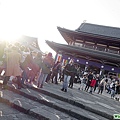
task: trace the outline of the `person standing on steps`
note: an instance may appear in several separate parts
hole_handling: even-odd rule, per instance
[[[96,87],[97,89],[100,82],[100,77],[98,73],[96,76],[96,83],[94,87],[94,91],[93,89],[94,93],[96,91]]]
[[[110,85],[111,93],[111,98],[113,98],[114,100],[116,90],[116,86],[115,81],[114,79]]]
[[[11,50],[7,52],[6,55],[5,62],[6,60],[6,62],[5,77],[3,83],[2,89],[5,89],[7,85],[7,83],[9,80],[10,76],[15,76],[17,79],[18,89],[21,89],[22,86],[21,81],[21,74],[22,72],[20,67],[21,55],[18,51],[19,51],[18,47],[14,46],[10,47],[12,48],[8,48]]]
[[[93,78],[93,74],[91,70],[88,75],[87,83],[86,84],[85,91],[88,91],[89,87],[90,87],[91,81]]]
[[[104,89],[105,83],[104,77],[100,82],[101,83],[97,86],[99,86],[98,89],[98,94],[101,93],[102,94]]]
[[[91,95],[94,87],[95,87],[96,81],[96,77],[94,75],[93,78],[91,81],[90,85],[90,89],[89,93],[91,93]]]
[[[61,91],[67,92],[68,84],[71,77],[72,76],[74,75],[75,68],[74,64],[74,60],[72,58],[69,63],[69,64],[66,65],[63,72],[64,72],[64,78],[62,87]]]
[[[116,94],[115,99],[118,101],[120,101],[120,81],[119,79],[116,83]]]
[[[51,75],[52,83],[55,82],[55,84],[58,84],[57,78],[58,78],[58,72],[59,72],[59,70],[61,69],[61,63],[58,60],[56,64],[54,64],[53,68],[52,68],[52,75]],[[53,79],[55,79],[53,80]],[[54,80],[56,80],[54,81]],[[54,78],[55,77],[55,78]]]
[[[69,82],[69,86],[67,87],[72,88],[73,88],[73,84],[75,80],[75,76],[77,76],[77,65],[74,65],[75,69],[73,70],[73,74],[72,74]],[[77,79],[76,82],[77,84]]]
[[[40,72],[38,78],[38,87],[42,88],[44,84],[44,82],[45,82],[47,77],[50,72],[51,68],[52,68],[54,63],[54,59],[52,57],[52,53],[48,53],[43,60],[42,63],[40,67],[41,67]]]
[[[87,77],[86,73],[85,76],[84,74],[82,79],[81,77],[81,81],[80,86],[78,89],[79,90],[84,90],[86,85]]]

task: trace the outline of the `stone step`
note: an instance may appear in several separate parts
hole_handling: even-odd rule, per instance
[[[8,99],[8,97],[6,98],[5,97],[0,97],[0,103],[3,103],[13,108],[22,113],[29,115],[30,116],[34,117],[34,118],[36,118],[36,119],[40,119],[40,120],[49,120],[50,119],[43,116],[41,114],[39,114],[33,111],[30,111],[29,106],[27,106],[28,108],[25,108],[24,105],[21,101],[18,100],[18,102],[17,103],[15,103]],[[13,100],[15,100],[13,99]],[[22,105],[23,105],[23,106]],[[25,105],[26,106],[26,105]],[[7,111],[7,110],[6,110]],[[8,120],[9,120],[9,119]]]
[[[116,111],[118,113],[120,112],[113,109],[112,108],[113,106],[114,108],[114,104],[113,103],[112,107],[110,107],[108,104],[108,107],[106,104],[103,103],[103,106],[105,106],[106,105],[107,107],[106,108],[102,107],[101,108],[102,103],[101,103],[98,101],[95,102],[100,103],[98,105],[94,104],[94,99],[99,97],[103,97],[101,96],[95,96],[95,95],[93,96],[88,93],[86,93],[83,95],[87,94],[86,96],[92,99],[90,100],[82,99],[81,97],[77,98],[79,97],[74,97],[74,95],[72,95],[72,93],[75,94],[77,93],[77,91],[71,90],[72,91],[65,93],[67,92],[61,92],[60,87],[60,86],[54,84],[50,85],[52,84],[47,84],[43,87],[45,88],[39,89],[35,86],[33,87],[28,87],[33,90],[41,93],[56,99],[66,102],[72,105],[76,106],[85,110],[86,111],[94,113],[97,115],[102,116],[108,119],[113,119],[113,113],[114,115]],[[116,105],[120,105],[118,102],[114,101]],[[107,100],[109,99],[107,98],[105,99],[106,98],[102,98],[104,99],[108,101],[109,102],[107,103],[112,102]],[[108,110],[109,106],[111,109],[110,111]],[[88,104],[93,104],[92,106]],[[100,98],[100,102],[102,99]],[[81,96],[83,94],[82,92]],[[109,111],[109,112],[105,112],[108,111]]]
[[[34,90],[30,89],[29,88],[20,90],[20,91],[9,86],[8,89],[3,91],[5,96],[2,96],[6,98],[4,99],[9,99],[9,101],[13,100],[14,99],[19,98],[18,101],[20,98],[21,103],[25,105],[23,105],[21,106],[25,109],[27,108],[29,111],[36,112],[44,111],[45,112],[42,113],[43,116],[47,116],[46,114],[44,115],[43,114],[44,113],[48,113],[49,112],[42,109],[39,108],[44,105],[46,107],[42,107],[44,108],[49,107],[46,110],[55,111],[56,111],[56,110],[66,114],[74,118],[79,119],[81,118],[81,120],[107,120],[109,119],[100,116],[96,114],[85,110],[81,108],[76,106],[60,100],[56,99],[51,96],[47,96],[47,95],[41,93],[38,89]],[[29,101],[29,105],[26,103],[25,102],[25,101]],[[48,117],[52,120],[54,119],[52,118],[50,116]],[[35,106],[36,104],[37,106],[37,107]],[[52,117],[54,116],[53,114]],[[21,98],[20,96],[21,94]],[[37,114],[39,114],[38,112]],[[55,119],[57,118],[53,118]],[[11,92],[13,93],[10,93]],[[35,104],[32,104],[33,103]]]
[[[24,114],[21,112],[17,110],[16,110],[13,108],[12,107],[0,102],[0,120],[38,120],[33,117],[26,114]]]
[[[30,88],[29,91],[32,95],[38,99],[42,99],[48,101],[50,102],[48,103],[52,103],[54,104],[53,108],[54,106],[55,108],[55,104],[58,110],[62,108],[64,109],[62,110],[63,112],[65,108],[66,110],[67,108],[67,110],[72,112],[71,114],[74,116],[79,116],[78,119],[80,116],[78,115],[85,114],[83,115],[89,117],[89,115],[91,116],[93,120],[97,120],[98,118],[102,120],[107,120],[109,119],[99,116],[101,115],[94,114],[94,113],[84,109],[81,109],[85,107],[80,104],[76,105],[78,104],[74,104],[74,102],[69,100],[69,101],[66,102],[66,99],[65,101],[58,98],[55,98],[55,96],[51,96],[51,94],[47,94],[47,95],[43,93],[41,89],[38,89]],[[26,90],[23,90],[25,94],[26,92],[27,94]],[[77,112],[80,111],[82,112],[83,110],[83,113]]]
[[[17,109],[19,111],[34,117],[40,120],[60,120],[58,119],[67,120],[78,120],[64,113],[52,108],[40,103],[35,101],[36,100],[31,100],[27,98],[22,96],[23,95],[17,94],[9,90],[4,90],[2,91],[3,96],[1,97],[0,98],[0,102],[4,103],[14,108],[15,109]],[[14,90],[16,91],[15,88]],[[21,93],[20,90],[19,92]]]

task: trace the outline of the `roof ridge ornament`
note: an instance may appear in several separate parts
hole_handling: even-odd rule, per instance
[[[87,20],[83,20],[83,23],[75,30],[79,30],[83,27]]]

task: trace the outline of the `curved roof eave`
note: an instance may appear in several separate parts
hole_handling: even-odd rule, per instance
[[[52,49],[56,51],[56,52],[60,50],[61,51],[68,51],[66,52],[70,51],[69,52],[73,51],[74,54],[76,52],[78,54],[83,54],[87,56],[91,56],[95,58],[103,60],[101,59],[106,60],[107,60],[115,62],[120,62],[120,55],[116,54],[109,53],[101,51],[89,49],[87,48],[80,47],[67,45],[57,43],[48,41],[46,41],[46,42]]]
[[[57,27],[57,28],[62,35],[61,31],[64,32],[69,33],[75,35],[83,35],[87,36],[91,37],[89,36],[101,39],[112,40],[117,42],[120,42],[120,39],[120,38],[113,37],[109,36],[107,36],[96,34],[84,32],[81,31],[77,32],[79,31],[70,30],[65,28]],[[119,40],[119,41],[118,41],[118,40]]]

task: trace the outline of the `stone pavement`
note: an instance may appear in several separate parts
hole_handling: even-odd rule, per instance
[[[16,86],[13,84],[9,84],[9,87],[5,90],[1,90],[1,95],[0,102],[8,105],[15,109],[28,115],[28,116],[32,116],[37,119],[42,120],[46,119],[55,120],[77,120],[75,119],[82,120],[112,120],[114,114],[120,113],[120,108],[119,110],[120,102],[110,99],[110,95],[106,93],[105,92],[102,96],[96,93],[90,94],[84,91],[78,90],[79,84],[74,84],[74,88],[72,89],[68,88],[68,92],[63,92],[60,90],[62,86],[62,82],[57,85],[52,83],[45,83],[44,87],[40,89],[39,89],[34,85],[31,87],[19,90],[15,89]]]
[[[102,95],[100,94],[95,93],[91,94],[87,92],[79,90],[78,91],[79,85],[80,84],[74,84],[74,88],[72,89],[68,88],[68,92],[66,93],[60,91],[62,85],[60,84],[58,85],[52,84],[52,86],[51,88],[51,84],[47,84],[42,90],[45,90],[51,93],[51,92],[55,94],[65,98],[65,97],[69,99],[70,102],[70,100],[74,101],[74,105],[76,102],[77,106],[79,103],[79,105],[83,105],[85,108],[83,109],[85,109],[92,112],[96,113],[100,115],[107,116],[109,116],[109,119],[113,114],[117,114],[120,113],[120,102],[114,100],[110,98],[110,94],[109,94],[105,92],[104,91]]]
[[[30,116],[29,116],[18,111],[14,109],[9,106],[6,105],[2,103],[0,103],[0,120],[20,120],[20,119],[23,120],[36,120],[34,117]],[[21,119],[21,118],[22,118],[23,119]]]

